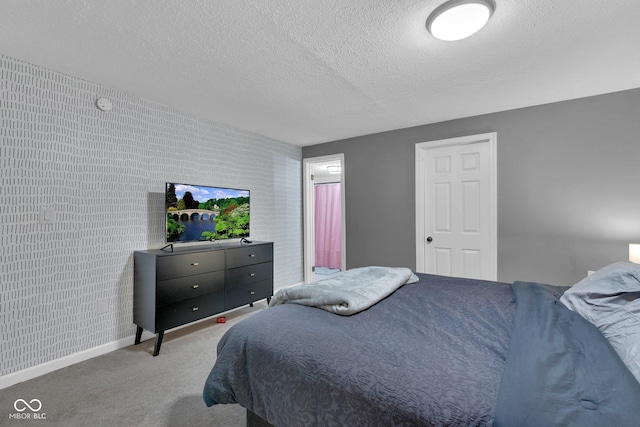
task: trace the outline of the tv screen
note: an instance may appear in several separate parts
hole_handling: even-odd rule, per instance
[[[167,182],[165,194],[166,206],[166,243],[181,243],[250,237],[250,191],[246,190]]]

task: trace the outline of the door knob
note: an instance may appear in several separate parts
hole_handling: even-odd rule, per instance
[[[430,236],[426,238],[427,243],[431,243],[433,240],[434,239]]]

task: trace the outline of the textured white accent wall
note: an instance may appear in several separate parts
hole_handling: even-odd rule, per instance
[[[133,250],[160,248],[164,243],[164,182],[171,181],[251,189],[252,239],[274,241],[275,287],[284,286],[302,281],[302,229],[301,148],[296,146],[232,128],[70,76],[0,55],[0,347],[0,376],[12,373],[133,335]],[[112,100],[113,110],[104,113],[94,105],[99,96]],[[41,222],[41,209],[51,207],[56,216],[53,222]]]

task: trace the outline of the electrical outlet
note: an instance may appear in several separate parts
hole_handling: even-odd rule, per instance
[[[41,207],[40,210],[40,223],[48,223],[55,222],[56,218],[56,213],[53,207]]]
[[[96,303],[97,310],[97,314],[104,314],[108,312],[108,300],[106,299],[101,299],[103,300],[98,300]]]

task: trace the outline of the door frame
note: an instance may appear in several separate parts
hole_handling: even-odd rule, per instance
[[[345,170],[344,153],[337,154],[306,158],[303,159],[303,219],[304,259],[303,264],[304,282],[307,283],[314,281],[314,274],[313,270],[315,258],[315,220],[314,222],[315,211],[314,182],[312,178],[315,163],[324,163],[328,161],[339,161],[341,168],[340,176],[341,190],[341,271],[346,270],[346,225],[345,184]]]
[[[427,150],[450,146],[458,146],[476,143],[488,142],[489,146],[490,178],[490,229],[489,233],[491,252],[490,250],[491,276],[488,280],[497,280],[497,132],[486,133],[417,143],[415,147],[415,178],[416,226],[416,272],[426,272],[425,253],[425,244],[426,238],[425,223],[430,219],[425,209],[425,175],[423,171],[426,166],[425,154]]]

